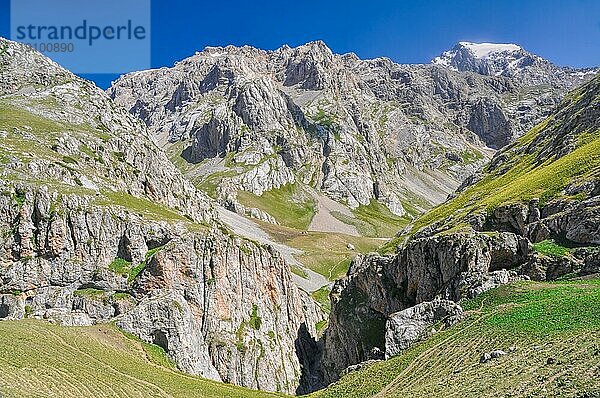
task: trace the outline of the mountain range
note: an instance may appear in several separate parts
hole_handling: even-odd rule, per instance
[[[215,184],[217,198],[235,209],[237,188],[257,194],[290,183],[316,186],[327,196],[354,209],[375,200],[385,205],[393,214],[403,216],[409,207],[415,215],[439,203],[490,156],[489,148],[499,148],[513,141],[544,118],[568,90],[592,77],[594,72],[560,68],[515,46],[515,51],[495,53],[497,60],[485,59],[479,68],[475,54],[462,45],[434,60],[432,65],[400,65],[384,58],[362,61],[353,54],[336,55],[322,42],[314,42],[295,48],[283,47],[274,51],[265,51],[249,47],[210,48],[178,63],[174,67],[133,73],[119,78],[108,91],[111,98],[144,121],[155,138],[173,157],[186,159],[186,175],[199,184]],[[517,58],[521,66],[514,70],[515,77],[482,72]],[[440,67],[446,61],[452,68]]]
[[[373,380],[372,369],[383,368],[386,375],[403,376],[392,368],[434,334],[463,328],[484,311],[495,314],[514,307],[494,307],[507,283],[518,287],[505,293],[517,301],[526,289],[563,289],[556,279],[573,279],[595,295],[600,263],[600,78],[597,70],[560,67],[515,45],[461,42],[426,65],[402,65],[385,58],[361,60],[354,54],[335,54],[321,41],[267,51],[251,47],[209,47],[170,67],[129,73],[116,80],[106,92],[22,44],[0,38],[0,317],[39,333],[45,326],[23,318],[44,319],[64,326],[99,327],[113,323],[143,349],[158,350],[166,361],[184,373],[251,389],[288,394],[316,393],[326,396],[369,396],[401,391],[400,382]],[[585,325],[547,333],[555,337],[567,332],[584,345],[585,334],[599,331],[596,312]],[[584,374],[573,376],[573,386],[594,393]],[[594,372],[593,357],[582,356],[572,362]],[[0,370],[17,377],[10,360],[0,355]],[[538,387],[532,375],[519,393],[534,393]],[[15,385],[0,382],[0,391],[17,391]],[[558,373],[551,373],[549,383],[560,389]],[[161,396],[178,395],[163,384]],[[576,278],[592,278],[589,287]],[[538,317],[556,310],[544,307]],[[241,388],[235,395],[255,394]],[[478,300],[489,296],[492,304]]]

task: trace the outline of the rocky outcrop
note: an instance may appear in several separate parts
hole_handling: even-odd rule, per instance
[[[385,343],[386,323],[390,315],[424,302],[440,298],[457,302],[462,299],[469,298],[503,283],[519,280],[515,270],[528,260],[530,251],[528,240],[508,231],[494,234],[472,233],[453,233],[412,240],[394,256],[371,255],[355,259],[346,277],[335,283],[331,294],[332,308],[324,344],[323,364],[326,381],[336,380],[342,370],[351,365],[370,359],[373,348],[384,351]]]
[[[219,156],[223,157],[230,151],[236,149],[232,145],[235,141],[241,127],[239,123],[233,115],[228,113],[228,110],[222,106],[215,109],[209,120],[198,129],[189,148],[189,157],[186,159],[192,163],[200,162],[205,159]]]
[[[223,233],[217,229],[207,229],[203,232],[188,232],[199,227],[183,223],[174,226],[164,221],[149,221],[121,209],[96,207],[81,197],[60,195],[43,188],[24,192],[24,203],[17,203],[12,195],[0,196],[0,216],[4,233],[0,239],[0,292],[0,314],[4,318],[38,317],[52,319],[66,325],[84,325],[116,319],[118,326],[150,343],[162,346],[182,371],[253,388],[294,393],[299,386],[303,363],[312,360],[301,355],[316,348],[303,346],[317,343],[315,324],[324,318],[319,307],[292,282],[290,269],[276,251]],[[305,335],[314,337],[307,341]]]
[[[475,296],[500,285],[528,279],[551,280],[567,275],[584,275],[598,271],[599,262],[593,239],[584,240],[587,247],[578,249],[565,256],[549,256],[532,249],[531,242],[526,236],[530,226],[521,220],[534,219],[540,213],[526,206],[511,205],[496,211],[510,231],[460,232],[447,232],[411,239],[393,256],[370,255],[357,257],[351,266],[347,276],[334,284],[331,295],[332,308],[324,343],[323,370],[326,383],[336,380],[346,367],[377,358],[373,353],[385,349],[386,358],[397,354],[419,340],[427,337],[433,333],[432,325],[448,316],[447,326],[454,323],[460,313],[456,303]],[[546,223],[543,215],[536,223]]]
[[[143,340],[162,347],[169,356],[177,363],[179,368],[189,373],[199,375],[214,380],[223,381],[210,358],[208,345],[202,332],[201,325],[196,321],[194,311],[186,299],[177,292],[169,289],[162,289],[154,294],[144,297],[138,305],[131,311],[118,318],[117,324],[120,328],[137,336]]]
[[[184,215],[198,221],[207,221],[212,215],[208,198],[196,189],[177,169],[148,137],[144,125],[123,109],[115,106],[105,93],[92,83],[77,77],[29,47],[0,38],[0,45],[7,50],[0,53],[0,81],[0,96],[3,100],[2,113],[6,112],[6,138],[12,143],[1,149],[1,155],[6,158],[0,173],[1,178],[24,180],[49,181],[64,186],[66,190],[80,191],[103,197],[107,201],[115,201],[116,197],[125,200],[127,195],[144,198],[181,211]],[[33,74],[23,73],[24,68]]]
[[[262,210],[257,208],[247,207],[241,204],[234,198],[231,197],[226,200],[224,208],[238,214],[263,221],[273,224],[277,225],[278,223],[276,219],[268,213]]]
[[[472,131],[479,136],[482,141],[492,148],[497,149],[501,148],[510,143],[514,140],[514,131],[508,118],[499,105],[493,101],[487,98],[482,98],[474,104],[471,113],[467,127]]]
[[[389,315],[386,325],[385,336],[385,357],[388,358],[397,355],[411,346],[415,343],[428,337],[437,331],[434,326],[438,323],[443,327],[449,327],[455,324],[461,320],[463,316],[463,311],[461,307],[453,301],[447,300],[436,300],[428,302],[424,302],[417,305]]]
[[[478,43],[464,42],[459,42],[450,50],[444,52],[433,60],[432,63],[445,66],[455,70],[476,73],[491,76],[504,76],[509,77],[532,84],[550,84],[571,87],[581,83],[581,79],[586,76],[591,77],[600,70],[596,68],[578,69],[566,67],[559,67],[544,59],[527,51],[515,44]]]
[[[492,360],[492,359],[496,359],[506,355],[506,352],[498,349],[499,350],[494,350],[488,353],[483,353],[480,358],[480,363],[486,363]]]
[[[563,238],[575,244],[586,245],[600,245],[600,196],[594,196],[582,201],[574,201],[562,199],[553,200],[541,207],[539,199],[532,199],[528,205],[522,204],[513,204],[501,206],[494,210],[492,216],[486,219],[487,226],[481,226],[481,228],[490,228],[514,232],[527,237],[534,243],[558,236]]]
[[[386,327],[391,315],[401,311],[411,314],[429,306],[423,303],[439,299],[457,301],[473,297],[499,285],[525,279],[551,280],[567,276],[583,277],[598,271],[599,201],[598,145],[600,121],[597,110],[600,96],[600,76],[570,93],[557,111],[520,140],[498,152],[484,171],[470,179],[449,201],[424,217],[426,226],[409,228],[403,232],[409,235],[394,255],[383,256],[374,254],[356,259],[345,278],[336,283],[331,293],[332,308],[324,345],[323,363],[326,382],[336,380],[343,369],[366,360],[371,360],[373,351],[381,350],[385,343]],[[532,198],[532,192],[542,192],[543,198]],[[402,323],[397,327],[403,332]]]
[[[371,354],[374,348],[383,349],[392,314],[399,312],[412,313],[431,304],[422,304],[438,298],[458,302],[463,299],[474,297],[497,286],[524,279],[553,280],[566,275],[586,275],[598,272],[599,267],[596,229],[600,222],[597,216],[598,196],[581,201],[558,199],[540,207],[539,200],[533,200],[528,204],[510,204],[498,207],[491,215],[480,220],[481,232],[438,232],[434,229],[426,229],[414,237],[393,256],[372,255],[358,258],[352,264],[347,277],[336,283],[331,296],[333,305],[325,339],[323,361],[326,381],[336,380],[340,371],[351,365],[375,358]],[[568,255],[549,255],[532,250],[531,243],[550,238],[566,239],[579,247],[570,251]],[[424,322],[422,329],[414,328],[409,340],[428,328]]]

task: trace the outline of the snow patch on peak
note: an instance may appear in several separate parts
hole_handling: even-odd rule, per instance
[[[536,63],[544,63],[543,59],[526,51],[520,46],[515,44],[485,43],[477,43],[462,41],[455,45],[452,49],[444,52],[439,56],[432,60],[433,64],[444,66],[456,71],[469,71],[485,75],[493,75],[514,76],[522,72],[527,68]]]
[[[521,47],[515,44],[508,44],[486,43],[459,42],[459,45],[471,51],[476,58],[481,59],[486,59],[492,54],[504,52],[508,52],[517,51],[522,49]]]

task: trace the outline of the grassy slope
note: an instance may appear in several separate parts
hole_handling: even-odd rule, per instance
[[[418,219],[414,224],[413,231],[443,219],[453,219],[452,224],[460,225],[465,216],[475,211],[487,210],[488,212],[500,205],[515,202],[524,202],[537,197],[543,203],[559,196],[566,186],[573,183],[600,178],[600,120],[594,111],[600,101],[600,77],[568,94],[557,112],[533,128],[501,154],[505,158],[500,167],[493,171],[487,171],[482,180],[470,187],[453,199],[438,206]],[[540,151],[556,137],[561,137],[562,142],[556,142],[552,145],[573,145],[574,149],[569,153],[559,158],[543,155]],[[558,134],[573,133],[569,139]],[[545,160],[539,165],[539,154]],[[574,142],[567,142],[572,138]]]
[[[0,140],[0,165],[7,162],[11,157],[15,157],[26,164],[33,158],[49,160],[60,167],[76,171],[80,175],[85,176],[92,180],[97,177],[103,178],[101,169],[106,166],[91,148],[83,146],[79,148],[81,156],[71,157],[64,156],[51,149],[62,132],[66,132],[85,141],[94,142],[103,142],[111,138],[111,134],[103,130],[86,125],[77,125],[62,123],[34,114],[9,102],[5,99],[0,99],[0,131],[6,131],[7,135]],[[65,194],[76,194],[82,196],[92,197],[92,204],[103,206],[120,206],[132,211],[146,218],[156,220],[165,220],[173,222],[184,222],[189,229],[202,230],[203,226],[199,224],[190,222],[187,218],[176,210],[144,198],[135,197],[127,193],[102,189],[99,195],[93,190],[80,185],[73,186],[54,180],[38,180],[32,179],[26,169],[16,172],[3,178],[14,181],[23,181],[35,185],[46,185],[52,190]],[[81,162],[83,155],[95,160],[99,168],[90,165],[90,161],[86,162]],[[116,156],[113,162],[124,162]],[[111,182],[105,180],[106,185]],[[16,132],[21,130],[25,133]]]
[[[399,217],[390,212],[388,208],[375,200],[371,200],[369,206],[361,205],[353,211],[354,217],[349,217],[343,214],[335,212],[333,214],[337,219],[350,225],[354,225],[362,236],[382,238],[387,238],[395,236],[398,232],[409,223],[409,219],[405,217]]]
[[[452,216],[460,217],[479,209],[491,210],[501,204],[519,201],[527,201],[536,197],[546,201],[557,196],[561,190],[573,181],[586,179],[600,174],[600,130],[593,140],[570,153],[553,162],[548,162],[536,167],[533,163],[533,155],[526,156],[516,162],[508,172],[500,176],[489,175],[454,199],[437,207],[419,219],[415,224],[415,229],[428,225],[437,220]]]
[[[600,396],[600,289],[600,280],[549,283],[525,282],[497,288],[463,304],[470,314],[466,320],[409,349],[402,354],[389,360],[380,362],[348,375],[326,390],[315,393],[313,397],[427,397],[444,396],[469,397],[500,396],[572,396]],[[508,355],[484,364],[479,363],[480,354],[502,348]],[[548,358],[553,358],[556,362],[548,364]],[[511,346],[517,349],[509,353]]]
[[[260,222],[261,227],[266,231],[277,241],[301,250],[305,253],[297,257],[304,266],[320,274],[333,281],[344,276],[353,257],[358,253],[365,253],[376,250],[381,243],[374,237],[388,237],[393,236],[408,223],[407,219],[395,216],[383,205],[373,200],[369,206],[361,206],[353,212],[355,217],[349,217],[333,212],[335,217],[348,224],[356,226],[362,237],[355,237],[343,234],[307,231],[316,210],[316,205],[312,197],[297,184],[289,184],[277,189],[268,191],[259,196],[240,190],[237,195],[238,200],[245,206],[258,208],[272,215],[281,225],[276,225]],[[352,243],[356,250],[350,250],[346,247],[348,243]],[[293,269],[294,273],[301,274],[301,270]]]
[[[186,375],[174,369],[160,348],[128,338],[111,325],[98,325],[90,327],[62,327],[36,320],[0,321],[0,395],[7,397],[45,397],[49,396],[72,397],[237,397],[271,397],[279,395],[254,391]]]
[[[244,191],[239,191],[237,197],[240,202],[245,206],[258,208],[272,215],[281,225],[306,231],[316,211],[316,206],[314,200],[306,193],[302,191],[297,184],[287,184],[282,187],[265,192],[260,196]]]
[[[355,237],[337,233],[311,232],[306,231],[315,213],[315,201],[297,184],[289,184],[278,189],[268,191],[259,196],[243,191],[238,192],[238,200],[246,206],[259,208],[271,214],[281,225],[259,222],[262,228],[270,234],[275,240],[301,250],[305,253],[298,256],[298,260],[307,267],[331,280],[337,280],[345,274],[352,259],[357,253],[364,253],[375,250],[380,243],[375,239],[363,237]],[[397,218],[380,212],[381,210],[374,205],[366,209],[359,209],[365,218],[371,216],[371,222],[382,230],[385,223]],[[350,250],[346,247],[348,243],[354,245],[356,250]],[[368,224],[370,228],[374,231],[374,227]],[[380,217],[374,217],[375,212]],[[300,269],[295,271],[300,274]],[[351,220],[359,221],[359,218]]]

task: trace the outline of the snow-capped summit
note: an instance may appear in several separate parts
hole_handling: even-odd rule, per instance
[[[508,44],[486,43],[459,42],[459,45],[470,50],[474,55],[475,57],[480,59],[487,58],[491,55],[504,52],[511,52],[515,51],[522,50],[522,48],[515,44]]]
[[[432,64],[446,67],[455,71],[472,72],[489,76],[501,76],[513,78],[529,85],[554,83],[566,87],[572,87],[591,79],[595,74],[600,72],[600,68],[575,68],[558,66],[543,58],[527,51],[517,44],[477,43],[461,41],[450,50],[444,52],[439,56],[432,60]]]
[[[515,44],[478,43],[466,42],[459,42],[459,43],[450,50],[443,53],[432,61],[432,63],[445,66],[458,71],[469,71],[487,75],[493,75],[514,76],[523,70],[522,69],[538,63],[548,63],[548,61],[526,51],[521,47]]]

